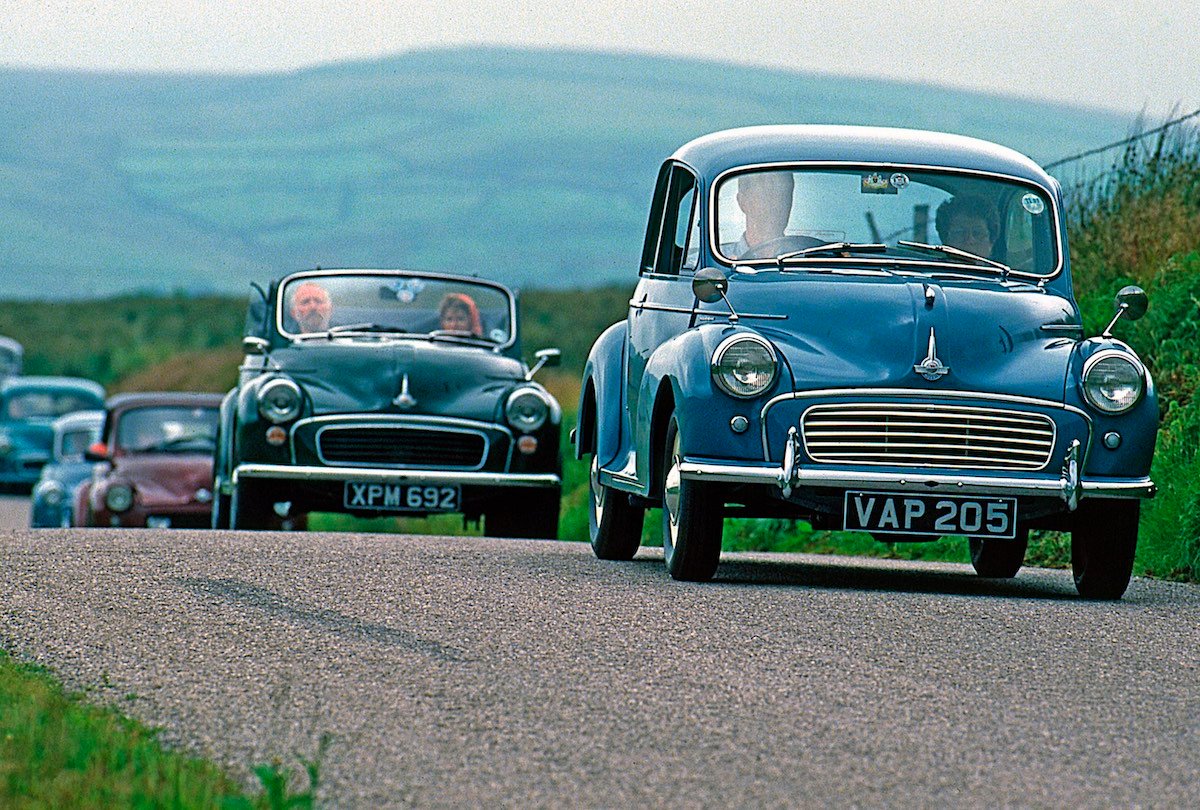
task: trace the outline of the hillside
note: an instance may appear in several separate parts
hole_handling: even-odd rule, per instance
[[[629,282],[636,259],[654,170],[674,147],[698,134],[730,126],[772,122],[843,122],[939,129],[992,139],[1046,161],[1119,137],[1130,122],[1113,114],[925,86],[804,74],[647,56],[495,49],[419,51],[388,59],[258,76],[125,75],[0,69],[0,96],[6,100],[5,125],[0,132],[0,298],[67,298],[109,296],[139,290],[241,293],[247,281],[305,265],[395,265],[473,271],[517,285],[564,288]]]

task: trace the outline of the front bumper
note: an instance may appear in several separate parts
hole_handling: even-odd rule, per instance
[[[1086,497],[1138,499],[1154,497],[1157,488],[1150,477],[1087,479],[1081,477],[1080,443],[1076,441],[1071,444],[1063,459],[1062,471],[1057,478],[1045,476],[995,476],[966,471],[950,473],[933,473],[915,469],[904,472],[852,469],[828,465],[801,466],[795,461],[800,453],[799,439],[794,427],[789,433],[781,464],[733,462],[688,456],[682,459],[679,471],[682,478],[715,483],[778,486],[786,499],[795,488],[804,487],[838,489],[873,489],[898,492],[943,493],[1028,497],[1058,496],[1073,511],[1079,499]]]

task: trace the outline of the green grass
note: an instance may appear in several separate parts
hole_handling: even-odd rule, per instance
[[[300,790],[300,773],[277,762],[259,765],[253,769],[263,790],[251,794],[217,766],[202,759],[167,749],[159,741],[157,732],[108,709],[90,705],[78,696],[68,696],[47,671],[16,662],[0,649],[0,808],[221,808],[227,810],[312,807],[319,780],[320,759],[328,742],[323,739],[314,760],[300,761],[308,785]]]

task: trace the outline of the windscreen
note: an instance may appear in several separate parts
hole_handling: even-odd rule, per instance
[[[116,430],[116,442],[119,448],[127,452],[209,452],[214,448],[218,419],[218,408],[212,407],[165,406],[150,406],[126,410],[120,415]]]
[[[343,273],[324,275],[300,275],[287,281],[280,294],[279,329],[283,334],[296,337],[308,335],[417,335],[442,334],[506,345],[512,337],[512,302],[508,293],[499,287],[457,279],[444,279],[415,276]]]
[[[725,175],[716,189],[716,250],[728,261],[759,262],[827,243],[884,244],[886,259],[900,258],[943,263],[962,263],[962,255],[913,247],[902,242],[948,247],[1009,266],[1014,271],[1046,277],[1058,271],[1060,252],[1049,194],[1038,187],[990,176],[899,169],[831,168],[750,170]]]

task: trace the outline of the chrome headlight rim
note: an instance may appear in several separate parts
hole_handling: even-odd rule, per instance
[[[62,503],[65,495],[65,490],[60,482],[53,480],[43,480],[36,485],[32,494],[33,499],[39,499],[50,506],[57,506]]]
[[[710,365],[710,372],[714,381],[722,391],[738,399],[752,399],[761,395],[771,389],[778,377],[779,361],[775,348],[768,340],[754,333],[748,332],[739,332],[724,339],[715,349]],[[771,370],[765,382],[752,389],[739,389],[727,379],[721,364],[732,347],[745,342],[751,342],[763,348],[770,362]]]
[[[130,485],[118,482],[107,486],[104,497],[104,503],[108,510],[115,513],[127,512],[132,506],[134,501],[133,489]]]
[[[262,385],[257,391],[257,409],[262,418],[273,424],[283,424],[294,420],[300,415],[303,404],[303,394],[298,384],[286,377],[275,377]],[[284,408],[279,406],[279,401],[273,397],[286,396],[291,400]]]
[[[1128,352],[1117,349],[1106,349],[1094,353],[1085,362],[1081,373],[1080,387],[1085,400],[1096,410],[1107,415],[1119,415],[1129,411],[1142,401],[1146,390],[1146,369],[1137,357]],[[1123,361],[1133,369],[1136,379],[1136,388],[1127,405],[1115,405],[1112,401],[1094,393],[1089,383],[1089,377],[1101,362],[1113,359]]]
[[[532,386],[520,386],[512,391],[506,398],[504,412],[505,418],[509,425],[524,433],[532,433],[537,431],[550,419],[554,409],[554,405],[547,394],[540,389]],[[513,412],[519,399],[532,395],[540,405],[540,413],[531,419],[524,418]]]

